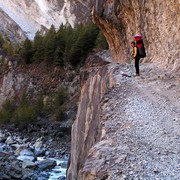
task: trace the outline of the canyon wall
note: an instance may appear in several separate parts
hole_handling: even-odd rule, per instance
[[[6,36],[10,38],[10,39],[14,39],[12,40],[17,43],[21,38],[21,40],[25,40],[26,36],[26,35],[22,30],[19,25],[18,25],[11,19],[9,17],[5,12],[0,9],[0,18],[1,16],[0,25],[0,33],[4,35],[6,38]]]
[[[81,71],[81,93],[79,101],[78,111],[77,114],[76,119],[72,127],[71,146],[71,154],[70,165],[68,169],[67,175],[67,179],[70,180],[80,179],[81,174],[80,171],[82,168],[88,155],[90,148],[97,143],[100,139],[102,135],[101,106],[101,101],[103,96],[113,84],[113,80],[111,74],[108,70],[107,65],[106,67],[107,62],[102,62],[104,61],[100,58],[96,56],[94,58],[90,57],[87,61],[88,63],[83,71]]]
[[[179,0],[165,0],[161,1],[157,0],[148,0],[144,1],[130,0],[95,0],[91,2],[92,12],[92,16],[94,21],[102,30],[108,42],[111,51],[114,58],[115,62],[122,63],[129,63],[130,59],[130,42],[135,38],[133,38],[135,34],[142,34],[144,37],[144,43],[146,48],[147,54],[146,61],[151,62],[157,62],[165,66],[170,65],[173,70],[180,70],[180,65],[179,61],[180,53],[179,51],[180,47],[179,36],[180,38],[180,4]]]

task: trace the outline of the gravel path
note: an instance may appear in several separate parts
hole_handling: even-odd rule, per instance
[[[107,94],[106,102],[103,108],[105,116],[105,128],[106,134],[104,138],[110,142],[109,146],[104,154],[106,155],[106,161],[109,171],[109,179],[114,180],[128,179],[153,180],[159,179],[168,180],[180,180],[180,88],[179,75],[173,76],[164,70],[160,70],[156,65],[144,64],[141,68],[142,75],[133,79],[121,75],[122,71],[129,74],[127,66],[113,65],[112,69],[116,66],[114,73],[114,76],[116,80],[116,84],[112,91]]]

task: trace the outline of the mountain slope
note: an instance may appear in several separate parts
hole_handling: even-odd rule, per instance
[[[22,30],[19,25],[17,25],[15,21],[14,21],[10,18],[9,17],[5,12],[0,9],[0,14],[1,18],[0,23],[0,31],[4,36],[8,36],[9,38],[15,40],[13,41],[18,42],[20,39],[23,40],[25,39],[26,35]]]
[[[61,23],[65,24],[67,23],[73,26],[77,23],[87,21],[89,18],[89,8],[87,11],[87,8],[88,2],[83,2],[83,5],[80,0],[78,2],[71,0],[66,0],[62,2],[49,0],[29,0],[31,1],[23,0],[15,0],[9,1],[5,0],[0,2],[0,9],[6,13],[9,17],[9,19],[10,19],[16,23],[26,35],[29,39],[33,39],[34,36],[37,31],[37,30],[49,28],[52,24],[57,28],[59,27]]]

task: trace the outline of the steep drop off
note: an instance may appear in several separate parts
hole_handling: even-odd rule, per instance
[[[92,2],[92,15],[95,22],[103,31],[107,39],[111,51],[115,61],[120,63],[129,62],[130,56],[130,42],[132,41],[135,34],[140,33],[144,36],[144,40],[145,46],[147,50],[147,56],[146,61],[151,62],[156,62],[160,63],[165,66],[170,64],[173,70],[180,70],[179,56],[180,57],[179,50],[180,46],[179,42],[180,32],[180,5],[178,0],[166,0],[162,1],[156,0],[139,1],[133,0],[128,0],[124,1],[120,0],[96,0]]]
[[[87,157],[90,148],[96,143],[100,141],[101,135],[102,124],[101,117],[101,106],[100,102],[105,93],[108,91],[108,88],[112,87],[113,81],[111,78],[111,74],[108,70],[106,64],[109,62],[104,62],[100,57],[96,56],[94,57],[90,57],[87,61],[86,68],[80,73],[82,74],[81,79],[82,84],[81,85],[81,93],[77,115],[77,118],[73,125],[72,129],[71,144],[71,159],[70,166],[68,170],[68,175],[67,179],[73,180],[77,179],[79,170],[81,169]]]

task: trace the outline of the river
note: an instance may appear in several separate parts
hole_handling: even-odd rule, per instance
[[[58,142],[56,142],[57,146],[57,149],[49,149],[48,146],[49,141],[43,141],[43,138],[33,139],[33,142],[31,138],[26,138],[12,134],[7,131],[5,132],[0,130],[0,179],[19,179],[26,180],[24,179],[41,180],[66,180],[66,172],[69,156],[69,154],[63,151],[63,153],[58,153],[62,150],[59,149]]]

